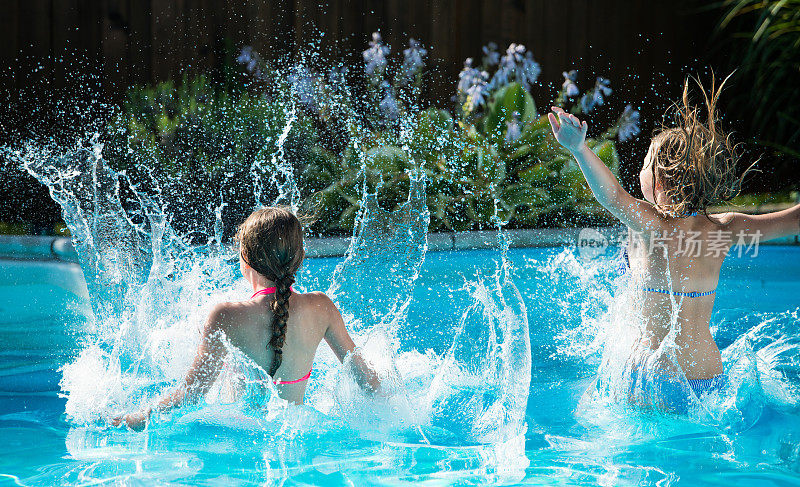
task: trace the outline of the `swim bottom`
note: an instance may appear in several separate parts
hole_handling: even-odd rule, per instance
[[[728,378],[724,373],[708,379],[689,379],[672,377],[666,374],[647,374],[646,372],[632,378],[629,387],[629,400],[637,404],[651,406],[669,412],[681,414],[686,414],[692,405],[698,399],[705,395],[717,392],[723,392],[728,386]]]

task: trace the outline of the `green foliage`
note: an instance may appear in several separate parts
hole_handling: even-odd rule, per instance
[[[727,110],[730,115],[750,122],[752,132],[762,144],[775,148],[795,157],[800,157],[800,63],[800,0],[725,0],[713,5],[722,11],[718,29],[719,33],[728,35],[729,42],[720,45],[730,62],[728,69],[735,70],[734,80],[737,85],[748,87],[741,91]]]
[[[510,83],[496,92],[484,122],[484,133],[488,134],[495,143],[502,140],[507,124],[521,121],[525,123],[533,121],[536,116],[536,106],[530,94],[518,83]]]
[[[112,122],[104,154],[115,169],[125,171],[135,184],[160,190],[162,196],[170,200],[171,218],[179,230],[196,227],[199,220],[223,200],[227,203],[227,212],[232,214],[230,220],[234,220],[254,205],[253,188],[241,185],[255,168],[266,178],[273,168],[272,159],[278,148],[277,139],[287,121],[286,96],[279,91],[252,93],[244,89],[226,89],[201,76],[191,78],[184,77],[180,83],[168,81],[147,87],[129,88],[121,110]],[[284,152],[303,152],[299,139],[313,137],[310,120],[295,123]]]
[[[282,75],[273,71],[249,48],[239,57],[255,81],[256,87],[239,84],[215,85],[202,76],[131,89],[113,124],[107,154],[117,169],[123,169],[135,182],[155,184],[170,202],[171,216],[179,231],[195,227],[225,201],[224,219],[230,228],[257,204],[274,200],[276,191],[257,196],[275,168],[273,161],[281,158],[295,168],[300,194],[317,202],[317,233],[330,234],[351,232],[364,190],[375,192],[382,207],[391,210],[408,199],[409,173],[424,172],[428,179],[427,198],[431,216],[430,230],[464,230],[491,227],[501,223],[516,227],[603,223],[611,219],[596,203],[573,159],[554,139],[546,117],[538,113],[532,96],[521,82],[504,82],[485,90],[485,102],[453,117],[447,110],[422,107],[419,96],[421,64],[406,61],[404,75],[390,77],[385,67],[367,79],[365,95],[358,100],[342,85],[300,67]],[[586,142],[615,173],[619,165],[612,129]],[[277,143],[291,117],[293,121],[285,143]],[[381,56],[379,38],[373,41],[373,55]],[[207,239],[215,222],[207,221],[207,231],[201,233]],[[261,180],[250,184],[254,174]],[[391,85],[389,79],[402,80]]]
[[[785,192],[759,193],[742,195],[738,195],[728,202],[728,206],[745,208],[762,206],[763,205],[788,205],[800,203],[800,192],[794,191],[783,191]]]
[[[511,83],[494,93],[485,115],[456,123],[447,111],[432,108],[420,111],[409,125],[411,129],[406,138],[399,140],[388,130],[371,132],[360,139],[359,145],[364,154],[363,167],[354,147],[350,146],[340,158],[339,171],[319,171],[314,164],[308,164],[306,179],[324,179],[323,212],[328,222],[326,230],[348,229],[358,209],[361,174],[366,178],[367,187],[377,192],[382,205],[389,210],[404,201],[408,190],[408,170],[423,170],[428,178],[427,194],[432,230],[467,230],[494,226],[497,219],[514,227],[526,227],[559,224],[606,223],[611,218],[595,201],[573,159],[554,139],[546,116],[538,115],[531,95],[517,83]],[[619,163],[614,141],[601,138],[586,141],[615,174]],[[515,140],[507,140],[509,125],[521,125],[520,137]],[[335,164],[336,154],[328,153],[324,164]]]

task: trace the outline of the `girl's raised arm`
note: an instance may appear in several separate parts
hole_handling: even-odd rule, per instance
[[[630,228],[636,231],[644,231],[658,228],[661,217],[649,203],[636,199],[624,190],[612,172],[586,144],[585,139],[588,128],[588,124],[579,120],[575,115],[569,114],[559,107],[552,107],[552,112],[547,115],[556,140],[570,152],[576,160],[594,196],[600,204]]]

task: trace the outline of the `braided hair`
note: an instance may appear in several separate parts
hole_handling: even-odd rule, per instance
[[[295,276],[304,258],[302,223],[289,209],[278,207],[265,207],[253,212],[238,229],[236,239],[239,243],[242,260],[255,271],[275,283],[276,288],[275,297],[270,306],[272,312],[271,337],[267,345],[273,349],[273,359],[268,371],[270,376],[274,376],[282,362],[282,349],[285,343],[291,291],[291,286],[295,281]]]

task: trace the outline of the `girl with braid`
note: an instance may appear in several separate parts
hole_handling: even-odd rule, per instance
[[[145,426],[153,410],[163,412],[203,397],[218,377],[227,354],[225,340],[245,354],[271,376],[281,398],[293,403],[302,404],[318,344],[324,339],[341,362],[354,350],[355,344],[349,335],[336,305],[322,292],[298,293],[291,287],[304,258],[302,225],[295,215],[283,208],[267,207],[253,212],[240,227],[236,238],[240,246],[240,270],[255,292],[248,301],[219,303],[211,312],[204,326],[202,338],[193,363],[180,387],[158,401],[154,407],[114,419],[114,425],[124,422],[130,429],[141,430]],[[355,377],[360,386],[371,393],[380,386],[377,376],[358,354],[352,360]]]

